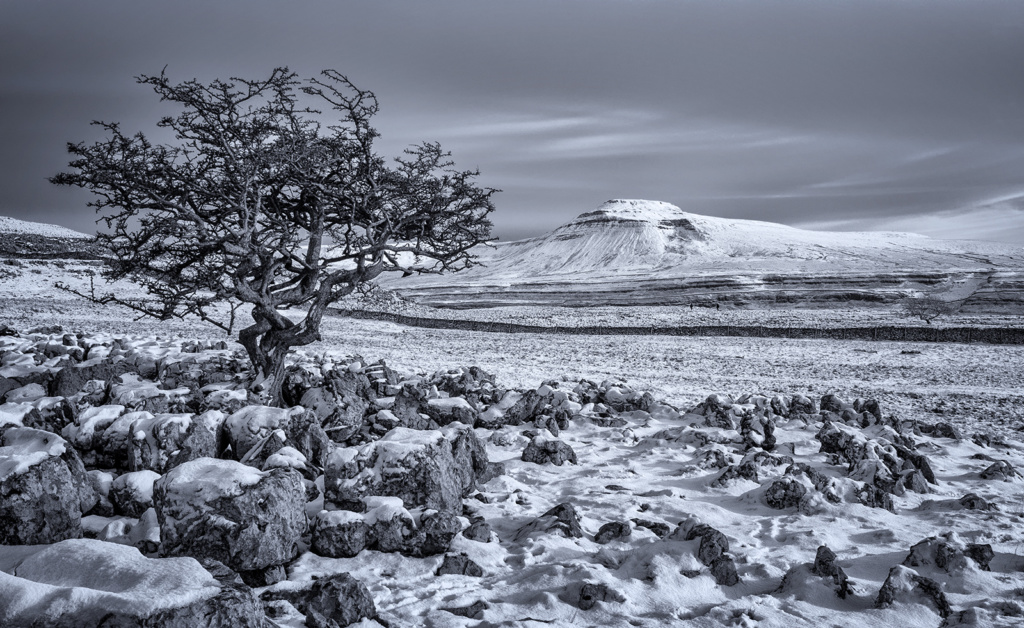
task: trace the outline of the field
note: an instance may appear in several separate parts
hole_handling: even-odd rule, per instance
[[[455,536],[447,554],[462,554],[481,570],[479,575],[437,575],[443,559],[367,549],[348,559],[318,556],[303,537],[301,554],[286,565],[286,580],[256,588],[279,626],[303,626],[301,595],[316,580],[347,572],[364,583],[376,606],[377,625],[854,626],[1013,625],[1024,618],[1024,480],[1011,468],[1024,468],[1024,390],[1021,377],[1024,346],[714,337],[536,335],[424,329],[338,317],[325,320],[322,341],[297,352],[300,363],[344,370],[383,359],[407,381],[441,388],[453,368],[480,366],[516,399],[564,390],[571,405],[591,391],[609,404],[650,392],[654,405],[629,405],[605,418],[585,408],[552,435],[539,427],[546,414],[519,425],[472,430],[505,473],[481,485],[462,505],[461,526],[484,520],[489,526],[487,542]],[[8,284],[1,322],[21,331],[55,324],[108,344],[121,337],[130,351],[150,352],[168,365],[187,358],[179,349],[183,341],[225,339],[223,332],[195,321],[136,321],[122,309],[88,304],[48,287],[62,273],[86,282],[85,266],[25,265]],[[758,433],[738,420],[773,397],[794,405],[803,395],[817,403],[828,393],[837,395],[843,414],[830,424],[792,410],[774,416],[776,446],[761,452]],[[609,308],[592,312],[559,310],[476,311],[495,320],[638,322],[692,316],[662,308],[619,311]],[[884,319],[881,313],[724,310],[699,316],[825,324]],[[555,440],[571,448],[578,462],[557,466],[524,460],[524,448]],[[885,482],[882,461],[894,446],[913,446],[895,489]],[[822,545],[833,551],[846,579],[842,585],[813,565]],[[121,516],[87,518],[94,535],[101,525],[144,528],[147,519]],[[31,549],[0,549],[0,572],[14,573]],[[706,557],[702,534],[721,534],[727,546]],[[305,507],[311,522],[325,503],[322,495]],[[1020,321],[1004,317],[972,323],[1012,326]],[[864,411],[860,398],[878,400],[877,416]],[[993,476],[988,467],[1003,459],[1012,470]],[[961,439],[928,426],[948,423]],[[606,523],[627,534],[607,540]],[[127,605],[131,592],[105,592]],[[887,486],[894,494],[865,492],[869,486]],[[565,531],[575,516],[581,536]],[[703,403],[710,394],[731,396]],[[430,511],[409,509],[415,519]],[[130,545],[130,533],[114,542]]]

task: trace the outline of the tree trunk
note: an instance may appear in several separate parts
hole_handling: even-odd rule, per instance
[[[293,347],[304,346],[320,339],[319,327],[325,307],[311,307],[306,317],[301,324],[296,324],[274,311],[264,313],[257,305],[252,312],[254,324],[241,330],[239,334],[239,341],[246,350],[255,372],[252,388],[266,400],[267,405],[281,406],[283,402],[282,389],[287,357]]]
[[[266,401],[268,405],[281,406],[281,392],[286,359],[289,347],[279,342],[278,334],[272,329],[266,329],[259,322],[240,331],[239,340],[246,350],[255,373],[252,386]]]

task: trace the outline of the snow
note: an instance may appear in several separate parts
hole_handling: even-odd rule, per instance
[[[5,403],[0,406],[0,426],[11,424],[22,426],[24,417],[27,414],[33,409],[33,405],[26,403]]]
[[[0,215],[0,234],[35,235],[64,239],[92,239],[94,236],[56,225],[22,220]]]
[[[96,625],[109,613],[122,613],[144,616],[166,609],[187,605],[214,595],[220,587],[210,574],[193,558],[146,558],[135,548],[89,539],[72,539],[46,546],[38,546],[14,568],[0,572],[0,624],[14,626],[49,625],[73,616],[81,625]],[[0,555],[9,549],[0,547]]]
[[[436,398],[428,400],[428,404],[431,406],[448,411],[452,411],[456,408],[471,410],[475,409],[468,401],[461,397],[449,397],[447,398]]]
[[[307,461],[304,455],[293,447],[285,446],[267,458],[264,466],[264,470],[268,470],[272,468],[291,468],[301,470],[307,467]]]
[[[143,470],[141,471],[131,472],[120,475],[112,483],[111,488],[117,490],[123,490],[127,488],[131,494],[135,496],[135,500],[142,503],[148,503],[152,502],[153,496],[153,486],[155,481],[160,478],[160,474],[150,470]]]
[[[40,463],[51,457],[58,457],[65,453],[67,446],[67,442],[55,434],[41,430],[23,427],[17,427],[6,430],[0,440],[0,483],[13,476],[27,472],[31,467]]]
[[[33,402],[46,396],[47,392],[39,383],[33,383],[22,387],[14,389],[8,392],[5,397],[5,401],[11,403]]]
[[[261,437],[274,430],[287,427],[292,417],[303,414],[304,409],[298,406],[291,408],[276,408],[252,405],[242,408],[229,416],[224,422],[224,427],[232,436],[232,442],[249,442],[255,437]]]
[[[402,500],[398,497],[378,496],[368,496],[363,498],[363,501],[366,506],[366,512],[362,515],[366,524],[372,526],[378,521],[388,521],[397,518],[404,518],[409,520],[413,520],[412,515],[405,508]]]
[[[99,406],[93,406],[86,409],[79,414],[74,423],[67,426],[63,429],[63,436],[73,443],[76,447],[85,450],[94,449],[95,439],[119,417],[124,413],[125,406],[117,404]]]
[[[378,283],[420,303],[466,307],[521,304],[663,304],[740,292],[795,292],[808,296],[821,291],[846,292],[855,291],[904,296],[911,290],[932,291],[933,283],[919,281],[926,275],[949,284],[939,291],[954,293],[956,283],[980,286],[993,279],[995,270],[1007,272],[1018,281],[1024,270],[1024,247],[996,243],[937,240],[914,234],[882,232],[835,232],[813,231],[759,221],[717,218],[686,212],[665,202],[615,199],[542,236],[477,249],[481,265],[454,275],[417,275],[406,278],[384,277]],[[1008,290],[1019,291],[1011,279],[1006,285]]]
[[[211,501],[226,497],[235,497],[243,494],[245,487],[255,485],[266,475],[258,469],[235,461],[210,458],[200,458],[179,465],[163,476],[159,481],[171,502],[184,506]]]
[[[347,571],[367,584],[383,616],[392,625],[466,625],[438,608],[487,600],[486,624],[649,626],[673,625],[846,626],[938,626],[942,621],[927,604],[899,603],[888,609],[872,608],[879,586],[915,543],[927,536],[945,534],[968,543],[991,543],[996,554],[990,573],[971,568],[956,576],[923,566],[914,569],[943,583],[955,609],[985,626],[1019,620],[1024,577],[1018,544],[1024,530],[1019,505],[1024,499],[1024,480],[984,481],[978,476],[994,456],[1024,470],[1024,446],[1018,441],[1024,413],[1019,376],[1024,347],[740,338],[534,336],[403,328],[388,324],[327,318],[323,327],[324,342],[297,357],[310,363],[355,364],[348,352],[385,359],[392,368],[430,373],[473,363],[496,375],[500,385],[545,392],[562,407],[575,409],[565,392],[576,378],[622,382],[609,397],[629,398],[633,390],[650,390],[657,399],[685,409],[709,394],[756,392],[879,398],[884,413],[903,420],[948,421],[965,431],[966,440],[914,436],[921,451],[928,455],[939,481],[931,493],[898,496],[896,514],[850,502],[839,505],[809,498],[797,509],[773,510],[764,503],[765,488],[782,469],[764,470],[760,485],[744,480],[712,487],[720,471],[699,466],[700,439],[685,427],[701,418],[663,405],[624,415],[627,427],[603,428],[582,417],[557,437],[575,449],[581,465],[557,467],[524,463],[519,459],[531,425],[475,432],[484,440],[491,460],[505,462],[507,473],[479,487],[481,500],[465,499],[466,516],[483,516],[495,529],[489,544],[456,537],[450,551],[466,553],[485,569],[483,579],[432,575],[442,557],[421,558],[367,551],[352,559],[325,559],[306,552],[288,566],[287,588],[307,584],[315,576]],[[720,588],[693,555],[698,544],[675,534],[664,540],[637,526],[629,539],[598,546],[592,536],[604,523],[635,518],[667,523],[696,519],[720,530],[728,537],[743,583]],[[228,461],[207,460],[183,465],[160,480],[183,505],[235,494],[264,477],[260,471]],[[778,450],[823,470],[845,495],[855,488],[844,467],[830,462],[813,437],[821,424],[792,422],[777,429]],[[856,595],[841,601],[815,576],[798,581],[808,585],[778,590],[788,570],[811,561],[819,544],[831,546],[856,587]],[[342,464],[374,451],[384,460],[439,441],[434,433],[395,430],[374,446],[335,449],[329,464]],[[516,534],[548,509],[567,500],[578,508],[586,537],[574,540],[544,533]],[[135,543],[143,532],[153,541],[155,510],[138,520],[89,518],[84,527],[117,543]],[[177,327],[108,319],[74,308],[54,314],[100,328],[112,325],[129,334],[205,333]],[[411,516],[399,500],[371,502],[369,513],[321,512],[323,497],[308,506],[309,516],[337,520]],[[626,600],[580,611],[572,598],[583,582],[604,582]],[[23,584],[11,584],[17,565],[38,548],[0,548],[0,590],[24,597]],[[126,417],[108,406],[101,421],[84,410],[73,430],[104,435]],[[168,363],[178,359],[168,341],[132,336],[127,345],[148,347]],[[998,511],[966,511],[957,500],[972,491],[1000,506]],[[1008,445],[986,446],[969,440],[976,431],[1007,436]],[[258,431],[275,424],[279,410],[251,410]],[[0,406],[0,416],[19,417],[25,404]],[[511,391],[488,413],[507,409],[520,394]],[[718,445],[737,462],[744,456],[734,442]],[[723,429],[701,429],[709,438],[735,438]],[[0,624],[20,622],[4,614],[10,602],[0,601]],[[431,403],[459,404],[458,398],[435,397]],[[87,580],[92,589],[76,596],[107,595]],[[225,419],[219,412],[202,419],[216,425]],[[751,320],[780,313],[742,312]],[[834,310],[817,316],[847,316]],[[17,344],[0,338],[0,348]],[[12,358],[22,369],[30,361]],[[702,571],[691,578],[683,570]]]
[[[144,400],[162,397],[172,401],[188,396],[190,391],[186,386],[173,389],[162,389],[154,382],[141,379],[138,375],[127,373],[120,376],[121,383],[115,384],[111,387],[110,399],[112,403],[121,405],[130,406]]]

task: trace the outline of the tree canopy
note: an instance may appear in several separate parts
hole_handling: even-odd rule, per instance
[[[97,236],[110,255],[106,278],[138,281],[152,297],[145,301],[107,295],[101,298],[162,319],[194,315],[231,332],[240,306],[250,303],[253,323],[238,333],[259,376],[276,400],[287,351],[319,339],[319,328],[327,306],[385,272],[434,273],[463,270],[474,263],[473,247],[489,240],[493,189],[476,186],[477,171],[459,171],[439,144],[426,142],[412,147],[392,161],[377,155],[373,145],[379,134],[370,121],[378,111],[377,98],[332,69],[304,81],[286,68],[276,68],[267,79],[172,83],[164,73],[136,79],[181,110],[156,122],[173,141],[157,144],[141,132],[127,136],[118,123],[98,122],[108,138],[92,144],[69,143],[70,171],[53,176],[52,183],[86,188],[94,193],[93,206],[108,229]],[[290,309],[302,310],[297,317],[281,311]]]

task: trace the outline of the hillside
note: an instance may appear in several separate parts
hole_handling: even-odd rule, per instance
[[[480,251],[481,266],[455,275],[386,280],[385,285],[422,304],[459,308],[525,304],[580,305],[672,304],[765,301],[811,305],[844,302],[874,303],[895,301],[912,294],[928,293],[971,294],[972,307],[995,308],[1016,307],[1024,293],[1024,248],[988,242],[938,240],[914,234],[878,232],[851,233],[810,231],[767,222],[716,218],[689,213],[665,202],[614,199],[543,236],[498,245]]]
[[[56,225],[21,220],[0,215],[0,255],[10,257],[27,258],[90,259],[99,257],[99,252],[95,244],[93,236]]]

